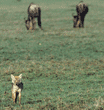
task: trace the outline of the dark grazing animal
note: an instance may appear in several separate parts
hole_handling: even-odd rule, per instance
[[[76,4],[76,7],[77,15],[74,15],[73,18],[73,24],[74,22],[73,26],[74,28],[79,27],[84,27],[84,19],[86,15],[87,14],[89,9],[88,10],[88,5],[87,5],[81,1],[77,6]]]
[[[35,20],[37,17],[38,25],[42,30],[41,23],[41,10],[39,6],[35,4],[31,3],[29,6],[27,11],[28,15],[28,19],[26,20],[25,21],[25,25],[28,31],[29,30],[35,30],[36,26],[36,20]]]

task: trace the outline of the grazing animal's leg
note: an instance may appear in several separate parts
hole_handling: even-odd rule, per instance
[[[36,18],[38,19],[38,25],[41,29],[41,18],[40,17]]]
[[[76,27],[80,27],[80,20],[78,20],[77,25]]]
[[[37,17],[38,23],[38,25],[42,30],[41,25],[41,9],[39,7],[38,12],[39,10],[39,16]]]
[[[78,19],[76,27],[80,27],[81,25],[81,16],[78,16]]]
[[[84,27],[84,19],[81,24],[82,24],[82,27]]]
[[[33,25],[32,21],[33,21],[31,17],[30,18],[30,25],[29,30],[32,30],[33,29]]]
[[[35,30],[36,26],[36,21],[34,16],[32,23],[33,21],[33,30]]]
[[[81,20],[81,24],[83,28],[84,26],[84,20],[85,16],[82,16]]]

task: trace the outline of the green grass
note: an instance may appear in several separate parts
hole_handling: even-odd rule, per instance
[[[100,110],[104,108],[104,88],[103,90],[104,85],[103,81],[104,77],[104,37],[104,17],[103,13],[104,9],[104,5],[103,0],[98,1],[98,0],[93,1],[89,0],[83,1],[89,5],[89,11],[85,18],[85,28],[77,29],[73,29],[72,13],[76,14],[75,7],[79,1],[75,0],[64,0],[66,1],[58,0],[44,0],[44,2],[41,0],[35,0],[35,2],[41,6],[42,12],[42,25],[44,30],[42,31],[39,29],[38,24],[35,31],[27,31],[25,25],[24,21],[24,17],[27,17],[27,9],[32,0],[5,0],[0,1],[0,94],[0,110],[9,110],[13,109],[18,110],[42,110],[40,109],[49,110],[95,110]],[[22,94],[21,106],[19,108],[18,101],[14,106],[11,96],[11,74],[18,75],[23,73],[23,78],[24,88]]]

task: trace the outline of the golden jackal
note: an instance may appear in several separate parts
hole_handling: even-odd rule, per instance
[[[13,76],[11,73],[12,83],[12,93],[13,103],[15,104],[17,100],[17,96],[19,96],[19,105],[21,105],[21,92],[23,88],[23,83],[21,82],[22,76],[22,74],[21,74],[18,76]]]

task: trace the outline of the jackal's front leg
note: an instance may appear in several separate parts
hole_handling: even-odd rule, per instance
[[[16,102],[15,103],[16,97],[16,93],[13,93],[12,91],[12,97],[14,105]]]
[[[19,92],[19,105],[21,105],[21,92]]]

